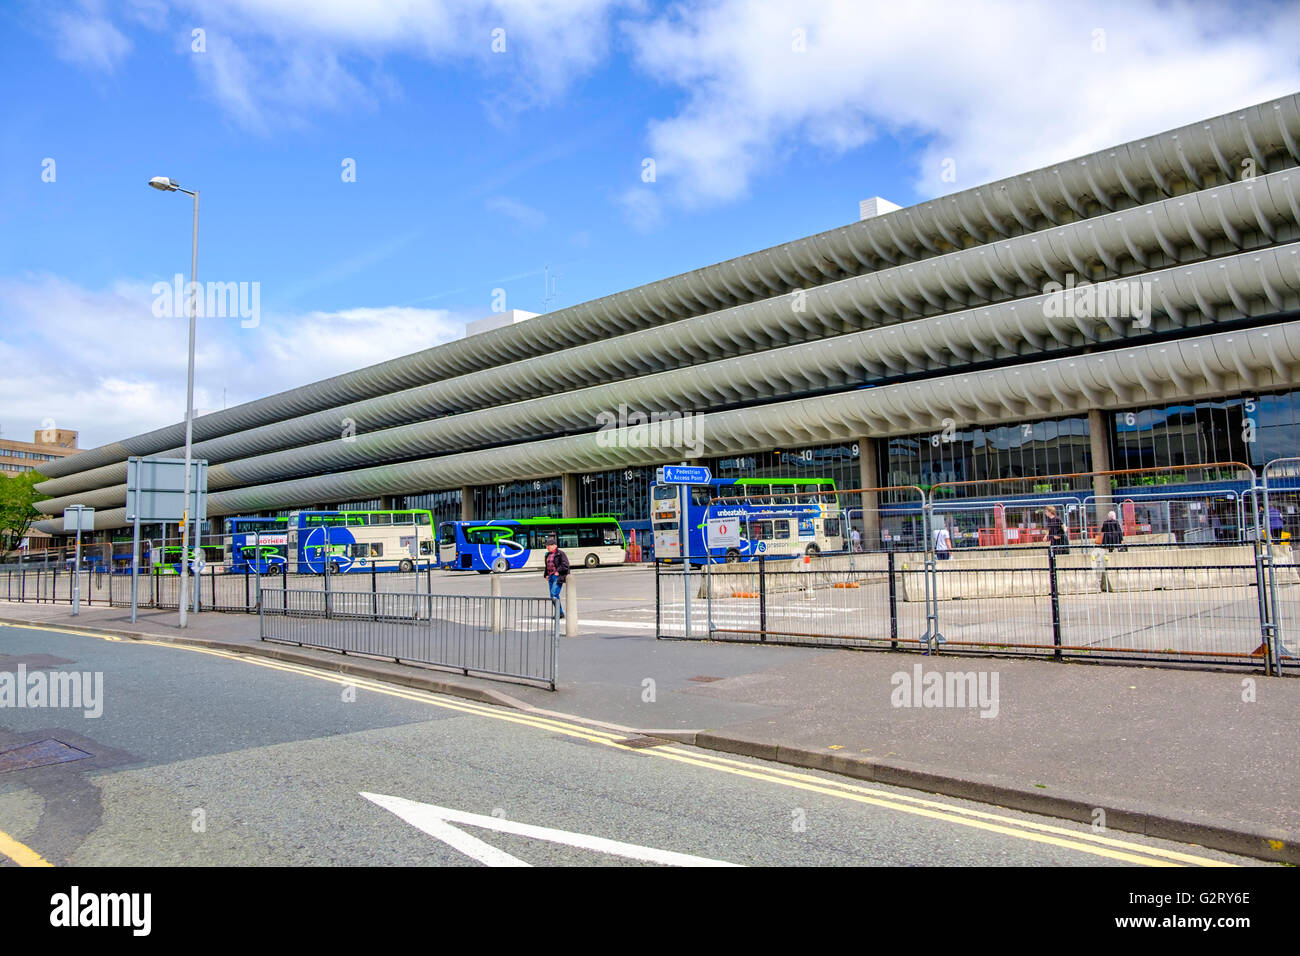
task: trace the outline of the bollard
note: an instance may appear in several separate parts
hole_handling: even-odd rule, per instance
[[[565,607],[565,637],[578,637],[578,600],[575,579],[575,575],[571,573],[566,580],[562,602]]]
[[[502,607],[501,596],[501,574],[492,574],[490,578],[491,612],[491,633],[501,633],[502,629],[501,622],[501,611]]]

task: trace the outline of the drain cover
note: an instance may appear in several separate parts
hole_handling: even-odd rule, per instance
[[[27,769],[87,758],[92,755],[53,739],[46,739],[37,742],[0,752],[0,773]]]
[[[633,749],[645,749],[662,745],[668,742],[663,739],[645,736],[636,736],[625,738],[615,741],[619,745]]]

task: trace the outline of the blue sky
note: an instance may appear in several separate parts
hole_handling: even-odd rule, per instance
[[[543,312],[543,267],[559,275],[553,310],[856,220],[858,200],[878,194],[905,205],[1300,89],[1299,19],[1295,5],[1004,3],[890,6],[820,0],[674,5],[603,0],[376,0],[372,4],[326,0],[132,0],[49,4],[18,1],[0,6],[0,362],[18,371],[0,385],[0,430],[18,438],[52,419],[93,446],[178,420],[184,412],[184,319],[153,315],[151,284],[189,271],[190,200],[145,188],[159,174],[202,190],[200,280],[261,283],[258,326],[218,318],[200,320],[197,406],[219,408],[457,337],[466,321],[489,315],[496,288],[510,307]],[[642,181],[644,159],[656,161],[655,182]],[[347,159],[356,161],[355,183],[340,176]]]

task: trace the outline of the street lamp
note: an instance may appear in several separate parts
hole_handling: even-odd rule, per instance
[[[185,430],[185,479],[184,488],[185,516],[182,525],[181,577],[179,607],[179,627],[187,627],[187,610],[192,563],[189,551],[189,510],[191,503],[193,410],[197,280],[197,253],[199,210],[199,192],[185,189],[167,177],[158,176],[150,179],[148,185],[161,191],[185,193],[193,197],[194,203],[191,276],[189,306],[188,360]],[[195,581],[194,591],[195,611],[198,603],[198,582]],[[198,518],[195,514],[196,549],[198,545]]]

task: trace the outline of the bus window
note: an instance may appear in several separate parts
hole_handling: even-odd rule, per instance
[[[653,490],[653,497],[655,501],[674,500],[678,497],[678,488],[674,485],[660,485],[656,484]]]
[[[700,507],[707,506],[712,499],[712,487],[704,485],[691,486],[691,501],[694,506]]]
[[[416,524],[427,527],[431,525],[431,513],[423,512],[416,515]]]
[[[420,541],[419,547],[419,553],[423,556],[428,556],[434,554],[434,542],[427,540]]]
[[[562,528],[557,535],[557,541],[559,549],[571,549],[576,550],[579,546],[577,529],[571,528]]]
[[[347,525],[352,526],[367,526],[367,515],[348,515],[346,518]]]
[[[599,526],[579,526],[576,531],[578,546],[583,548],[603,546],[605,542],[602,530]]]
[[[394,523],[393,516],[389,514],[384,514],[376,513],[365,516],[369,519],[368,524],[375,526],[389,526]]]
[[[718,486],[716,490],[716,497],[721,498],[739,498],[744,496],[745,490],[743,486],[739,486],[732,484]]]
[[[824,535],[828,537],[837,537],[841,534],[840,527],[840,518],[826,518],[824,521]]]
[[[451,546],[456,543],[456,533],[454,524],[447,523],[440,526],[440,530],[439,543],[442,545]]]
[[[775,539],[787,539],[791,537],[790,526],[790,521],[786,519],[773,521],[774,533]]]
[[[602,532],[603,544],[606,546],[622,546],[624,542],[623,536],[620,528],[609,526],[604,526],[600,529]]]

